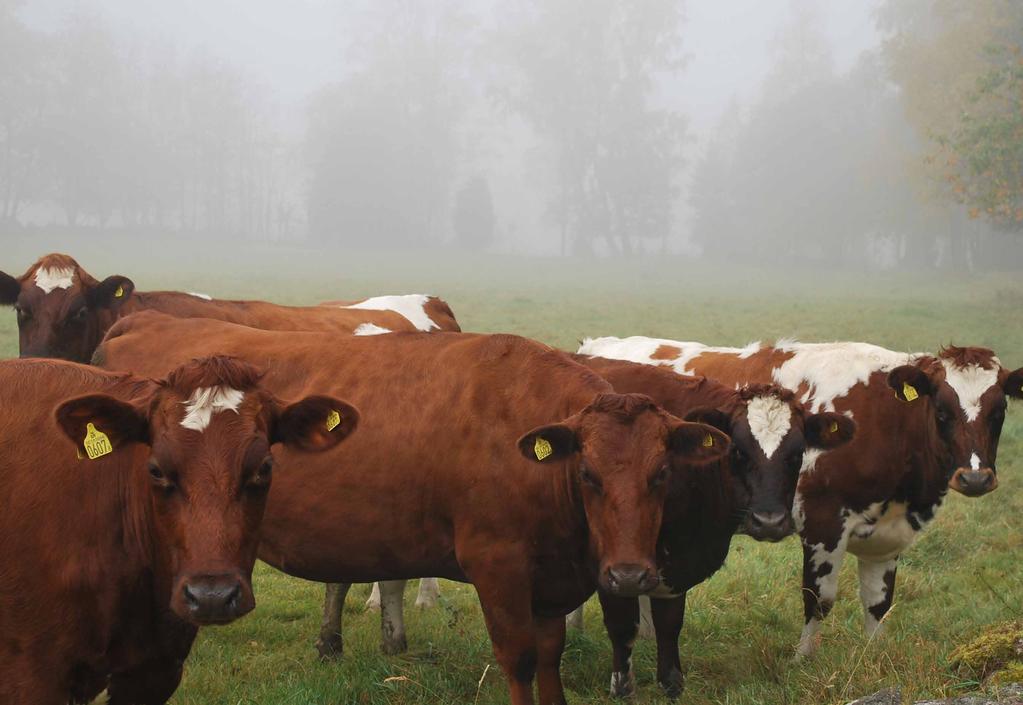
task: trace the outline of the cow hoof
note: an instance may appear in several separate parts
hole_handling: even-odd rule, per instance
[[[659,679],[659,684],[667,697],[671,699],[676,699],[680,697],[684,688],[684,675],[679,671],[674,669],[663,679]]]
[[[408,650],[407,641],[403,636],[403,638],[391,640],[383,641],[381,645],[382,652],[386,655],[395,655],[403,653]]]
[[[634,696],[636,690],[634,674],[631,671],[627,673],[617,672],[612,673],[609,693],[612,698],[622,698]]]
[[[328,638],[320,637],[316,642],[316,647],[321,660],[328,661],[341,659],[343,655],[343,642],[341,636],[335,634]]]

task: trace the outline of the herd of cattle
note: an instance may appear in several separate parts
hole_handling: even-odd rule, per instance
[[[0,362],[0,703],[87,703],[106,690],[112,705],[165,703],[176,689],[198,626],[230,622],[255,608],[250,576],[257,557],[287,574],[329,584],[318,646],[323,655],[341,654],[340,608],[349,583],[378,581],[385,652],[405,649],[401,598],[407,578],[438,577],[473,583],[514,704],[532,703],[534,679],[541,703],[565,703],[560,674],[567,616],[597,591],[613,648],[612,695],[635,691],[630,655],[640,621],[640,595],[648,596],[657,643],[657,680],[672,697],[683,688],[678,648],[687,591],[721,568],[736,532],[772,542],[797,532],[803,541],[805,627],[796,653],[809,657],[836,596],[839,570],[846,551],[856,554],[866,630],[875,632],[892,603],[898,557],[934,515],[948,488],[977,497],[997,488],[996,453],[1008,397],[1023,397],[1023,370],[1008,371],[988,349],[948,347],[935,354],[902,354],[864,343],[750,345],[740,349],[640,337],[587,339],[574,355],[517,336],[462,333],[448,305],[433,296],[389,296],[303,307],[211,299],[201,294],[137,291],[126,276],[96,280],[67,255],[44,256],[19,278],[0,272],[0,302],[16,309],[22,359]],[[423,579],[421,601],[434,598],[437,583]]]

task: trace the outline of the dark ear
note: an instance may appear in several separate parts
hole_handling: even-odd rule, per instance
[[[18,280],[3,272],[0,272],[0,305],[12,305],[16,303],[21,291],[21,285]]]
[[[688,422],[707,424],[716,428],[725,434],[731,434],[731,417],[721,410],[710,407],[698,407],[687,413],[684,420]]]
[[[551,463],[563,460],[579,451],[580,447],[575,430],[570,426],[563,424],[552,424],[534,429],[520,438],[517,443],[520,453],[529,460],[539,463]]]
[[[934,389],[929,377],[924,371],[913,365],[902,365],[892,370],[888,376],[888,383],[895,392],[897,398],[905,402],[911,402],[920,396],[933,394]]]
[[[856,429],[855,421],[842,414],[831,412],[823,412],[817,414],[807,415],[804,422],[804,431],[807,447],[825,450],[831,450],[847,443],[854,437]]]
[[[134,290],[134,283],[126,277],[118,275],[114,275],[107,278],[97,285],[89,289],[85,293],[87,305],[93,309],[106,307],[115,309],[120,307],[132,294]]]
[[[93,394],[67,400],[57,407],[55,414],[57,423],[78,449],[82,457],[96,458],[129,443],[149,443],[149,422],[146,416],[134,405],[107,395]],[[109,444],[104,443],[103,436]]]
[[[1002,383],[1003,391],[1007,396],[1018,399],[1023,398],[1023,367],[1008,374]]]
[[[702,423],[680,422],[671,429],[669,439],[669,451],[685,461],[699,463],[720,459],[729,451],[730,443],[730,438],[713,426]]]
[[[270,443],[282,443],[288,446],[311,452],[321,452],[333,448],[355,431],[359,423],[360,415],[356,408],[348,403],[332,397],[315,395],[285,406],[275,411],[270,432]]]

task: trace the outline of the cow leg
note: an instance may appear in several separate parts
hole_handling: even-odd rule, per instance
[[[385,654],[392,655],[407,651],[407,644],[403,616],[403,598],[407,581],[403,580],[383,581],[378,583],[380,594],[382,643],[381,648]]]
[[[804,558],[803,577],[803,595],[805,624],[796,653],[796,660],[812,656],[819,646],[819,634],[820,624],[830,611],[836,599],[839,573],[846,551],[848,536],[839,510],[832,512],[817,512],[824,515],[825,520],[814,526],[808,521],[804,529],[802,537]]]
[[[584,603],[570,613],[565,617],[566,627],[570,629],[583,630],[584,626]]]
[[[881,621],[890,608],[893,600],[898,556],[888,561],[870,561],[863,558],[858,558],[859,592],[864,611],[864,623],[866,635],[871,638],[878,632],[881,626]]]
[[[181,681],[183,669],[183,660],[167,657],[148,662],[138,667],[112,675],[108,687],[109,705],[163,705],[168,702]]]
[[[342,622],[342,613],[346,596],[351,587],[351,583],[328,583],[325,589],[325,596],[320,634],[315,645],[322,660],[339,659],[343,653]]]
[[[538,698],[540,705],[567,705],[560,674],[560,666],[565,644],[566,630],[565,618],[536,618],[537,638],[537,664]]]
[[[612,647],[612,670],[609,693],[611,697],[628,697],[634,695],[636,687],[632,661],[632,653],[639,626],[639,602],[637,598],[623,598],[606,595],[602,591],[599,595],[604,617],[604,622]]]
[[[381,599],[379,583],[375,582],[372,585],[371,595],[367,599],[365,603],[365,608],[371,611],[375,611],[381,609]]]
[[[679,656],[679,640],[684,621],[685,613],[686,593],[677,597],[668,599],[651,599],[653,625],[655,630],[657,649],[657,677],[658,683],[669,698],[675,699],[681,695],[684,685],[684,679]]]
[[[422,578],[419,584],[419,588],[415,605],[416,607],[425,608],[430,608],[436,606],[440,594],[438,578]]]

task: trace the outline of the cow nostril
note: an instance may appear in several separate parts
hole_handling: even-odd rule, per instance
[[[240,583],[236,583],[227,596],[226,605],[229,609],[233,610],[237,609],[241,594],[241,587]]]
[[[186,604],[192,609],[197,609],[199,606],[199,599],[186,583],[183,587],[183,594]]]

